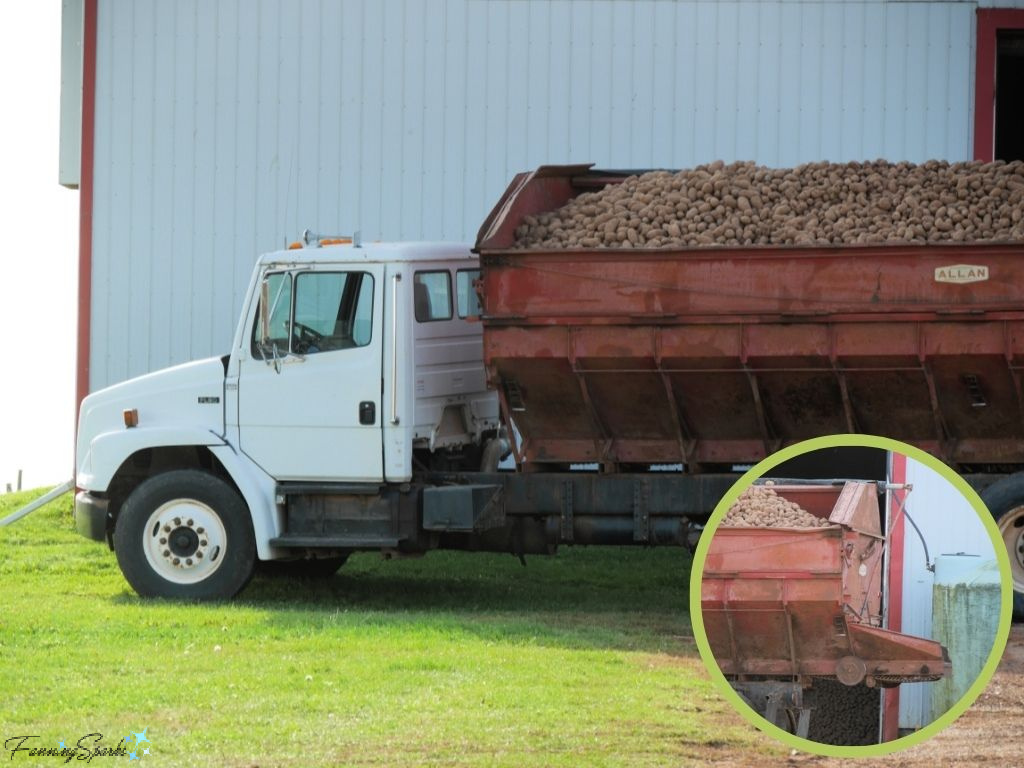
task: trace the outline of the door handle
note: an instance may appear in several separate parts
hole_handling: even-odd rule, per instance
[[[359,423],[362,425],[374,425],[376,422],[376,406],[374,402],[370,401],[364,401],[359,404]]]

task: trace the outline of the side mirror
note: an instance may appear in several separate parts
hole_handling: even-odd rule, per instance
[[[273,365],[276,374],[281,372],[281,363],[276,342],[270,340],[270,320],[272,309],[270,305],[270,295],[269,278],[264,278],[261,284],[260,292],[259,313],[257,321],[259,330],[256,345],[261,357],[266,364]],[[268,351],[271,356],[268,358]]]
[[[258,311],[253,334],[253,353],[258,355],[266,364],[274,366],[276,372],[280,372],[282,352],[278,349],[278,344],[284,344],[284,356],[290,355],[289,339],[291,324],[291,298],[292,276],[286,272],[273,272],[265,275],[260,283]],[[274,324],[280,325],[280,333],[275,333]]]
[[[265,276],[261,284],[259,308],[259,333],[258,344],[261,351],[266,350],[268,346],[270,331],[270,296],[269,279]]]

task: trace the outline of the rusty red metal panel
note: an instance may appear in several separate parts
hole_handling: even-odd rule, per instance
[[[788,529],[772,528],[719,528],[716,532],[712,547],[708,552],[705,567],[705,579],[727,574],[740,574],[752,578],[770,575],[776,577],[809,578],[820,574],[839,575],[841,571],[841,555],[842,531],[837,525],[821,528]]]
[[[829,520],[842,525],[858,533],[877,538],[882,536],[881,523],[877,499],[877,493],[873,485],[847,483],[840,493],[829,516]]]
[[[497,204],[482,224],[477,237],[477,242],[487,242],[489,248],[511,248],[515,241],[514,230],[526,215],[558,208],[581,191],[573,182],[576,177],[587,174],[592,164],[579,165],[542,166],[535,171],[516,175]]]
[[[834,654],[829,652],[833,636],[806,632],[802,626],[831,626],[834,617],[841,614],[840,582],[835,578],[723,578],[711,580],[702,592],[704,626],[716,661],[725,675],[757,674],[766,675],[833,674]]]
[[[951,673],[952,667],[947,651],[936,641],[860,624],[853,624],[849,626],[854,654],[867,661],[867,673],[878,680],[889,682],[906,682],[936,680]]]
[[[506,418],[514,423],[523,441],[521,456],[527,465],[598,461],[610,468],[621,463],[685,463],[689,465],[749,463],[800,439],[834,432],[862,432],[897,438],[928,450],[952,464],[1024,464],[1024,243],[1002,244],[671,249],[572,249],[544,251],[514,249],[514,232],[525,216],[555,209],[579,193],[622,181],[623,176],[579,166],[546,166],[516,177],[481,229],[476,249],[481,256],[485,358],[492,385],[502,390]],[[936,272],[958,264],[983,266],[988,279],[966,284],[936,281]]]
[[[486,269],[483,277],[486,315],[494,323],[504,320],[534,324],[572,322],[601,324],[612,314],[624,324],[657,322],[668,326],[709,317],[720,323],[726,313],[732,322],[836,318],[868,320],[921,319],[979,320],[978,314],[1020,311],[1023,243],[1011,244],[954,244],[873,246],[705,248],[675,249],[616,249],[506,250],[499,252],[478,248]],[[963,285],[935,280],[936,270],[961,262],[987,266],[988,279]]]

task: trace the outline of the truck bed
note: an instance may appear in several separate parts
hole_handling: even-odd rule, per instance
[[[515,231],[526,216],[556,209],[578,194],[621,182],[628,174],[575,166],[547,166],[517,176],[481,228],[475,248],[481,259],[485,364],[491,385],[498,389],[504,418],[518,431],[517,460],[526,467],[595,461],[610,469],[622,465],[685,463],[690,469],[754,462],[788,444],[823,434],[857,432],[887,436],[919,446],[961,469],[1024,465],[1024,402],[1020,375],[1024,352],[1024,243],[647,249],[603,248],[528,250],[515,247]]]

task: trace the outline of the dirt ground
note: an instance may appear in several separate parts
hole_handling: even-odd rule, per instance
[[[897,768],[933,768],[937,766],[1024,766],[1024,625],[1019,624],[1012,627],[1002,662],[986,689],[966,712],[953,724],[923,744],[881,757],[856,761],[857,765]],[[821,768],[849,768],[851,760],[797,753],[778,761],[776,765]],[[764,766],[769,764],[763,755],[727,755],[719,752],[715,765],[744,766]]]

